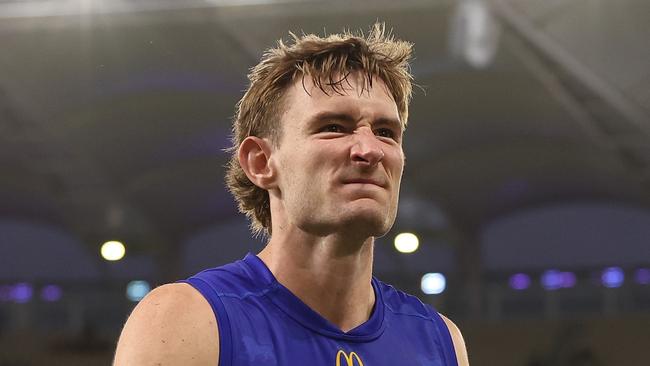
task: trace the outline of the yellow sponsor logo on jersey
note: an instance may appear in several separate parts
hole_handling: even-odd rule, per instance
[[[360,357],[354,352],[350,352],[350,354],[348,354],[342,350],[339,350],[336,356],[336,366],[364,366],[362,361]],[[342,363],[342,360],[345,360],[345,363]],[[356,359],[356,363],[354,362]]]

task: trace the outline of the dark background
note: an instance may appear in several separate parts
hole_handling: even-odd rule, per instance
[[[288,31],[324,34],[367,28],[377,20],[384,21],[396,36],[416,44],[412,70],[419,86],[412,104],[404,149],[407,156],[398,219],[390,234],[377,240],[375,266],[376,277],[416,295],[456,321],[464,332],[472,365],[648,365],[650,330],[650,160],[650,2],[643,0],[345,1],[182,1],[144,0],[0,1],[0,366],[109,364],[121,326],[135,303],[125,297],[128,282],[141,279],[154,287],[239,258],[262,248],[262,240],[251,238],[245,220],[224,187],[223,174],[234,106],[246,86],[246,72],[277,39],[289,40]],[[442,272],[447,278],[446,291],[438,295],[423,295],[419,279],[427,272]],[[414,254],[401,254],[393,248],[393,237],[404,230],[418,234],[421,246]],[[126,256],[119,262],[105,262],[98,253],[102,242],[120,239],[126,246]],[[557,288],[546,288],[542,279],[549,269],[573,274]],[[526,290],[513,290],[508,282],[515,273],[525,273],[532,281]],[[603,271],[612,267],[624,280],[611,289],[602,283]]]

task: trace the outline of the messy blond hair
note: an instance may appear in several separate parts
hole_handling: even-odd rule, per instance
[[[266,51],[259,64],[252,68],[248,76],[250,84],[242,99],[238,102],[233,127],[232,147],[228,150],[231,154],[226,173],[226,184],[238,204],[239,210],[247,216],[251,223],[251,229],[255,235],[271,233],[271,211],[268,191],[257,186],[250,181],[241,167],[238,158],[238,148],[246,137],[253,136],[270,139],[274,145],[279,146],[282,128],[280,118],[284,107],[283,97],[289,85],[300,76],[303,82],[307,76],[322,92],[344,94],[343,83],[348,82],[347,77],[353,72],[361,76],[362,92],[372,87],[373,77],[381,79],[386,85],[396,103],[401,123],[406,127],[408,108],[412,93],[412,78],[408,63],[412,54],[412,44],[394,38],[390,32],[386,32],[384,23],[375,23],[368,34],[353,34],[348,31],[323,37],[312,34],[298,36],[290,32],[293,43],[287,45],[280,39],[277,46]]]

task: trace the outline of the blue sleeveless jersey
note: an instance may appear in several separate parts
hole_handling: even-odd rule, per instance
[[[277,281],[264,262],[255,255],[249,253],[244,259],[224,266],[206,270],[184,281],[195,288],[208,300],[217,318],[220,346],[219,366],[282,365],[343,366],[393,366],[397,365],[420,366],[457,366],[453,344],[447,326],[437,312],[414,297],[397,290],[373,277],[372,284],[377,299],[369,321],[345,333],[314,311]]]

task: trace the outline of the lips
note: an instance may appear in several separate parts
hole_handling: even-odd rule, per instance
[[[356,179],[352,179],[344,180],[343,183],[346,184],[370,184],[385,188],[386,184],[382,181],[376,179],[364,178],[354,178]]]

